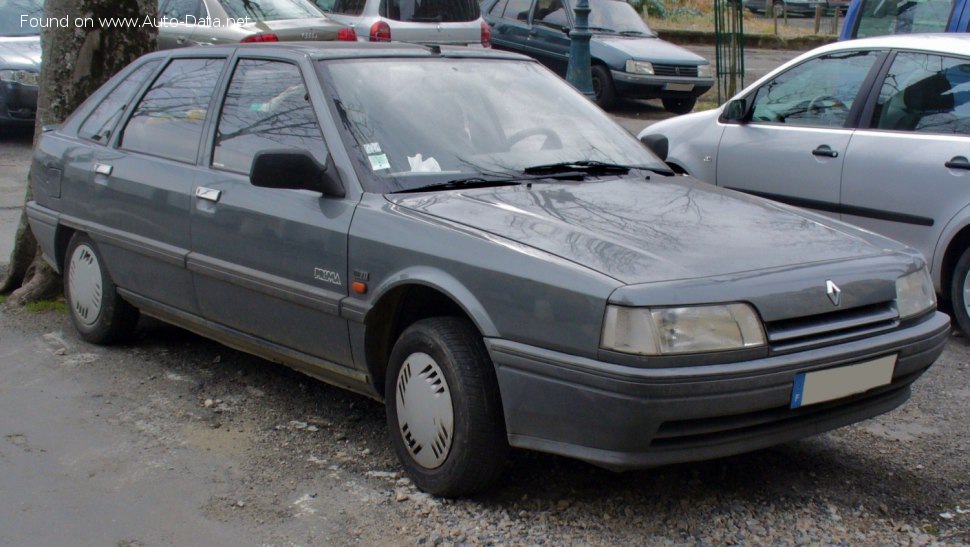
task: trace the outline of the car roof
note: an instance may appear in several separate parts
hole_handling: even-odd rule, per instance
[[[970,50],[970,35],[959,33],[940,33],[936,34],[902,34],[881,36],[837,42],[817,49],[814,53],[825,51],[839,51],[849,49],[871,48],[876,49],[902,49],[919,50],[947,54],[966,55]]]
[[[145,57],[193,57],[202,54],[206,56],[228,56],[236,50],[245,51],[257,54],[269,54],[286,51],[305,55],[315,60],[363,58],[427,58],[436,57],[498,59],[524,61],[535,61],[530,57],[515,53],[495,50],[488,48],[478,48],[459,46],[430,46],[400,42],[382,43],[329,41],[323,42],[298,41],[255,44],[237,44],[230,46],[203,47],[199,46],[162,51],[151,54]]]

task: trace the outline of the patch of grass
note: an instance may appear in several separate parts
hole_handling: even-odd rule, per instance
[[[649,26],[656,31],[671,30],[677,30],[714,31],[714,15],[711,11],[697,15],[688,15],[680,16],[676,14],[665,19],[651,18],[647,21]],[[743,25],[745,34],[760,34],[771,35],[775,34],[773,21],[769,18],[745,11]],[[803,26],[786,25],[783,18],[778,18],[778,35],[784,37],[793,37],[815,35],[812,25]],[[827,16],[821,20],[819,35],[831,34],[832,20]]]
[[[66,314],[68,310],[66,304],[63,300],[41,300],[43,301],[30,302],[25,305],[26,310],[32,313],[42,313],[51,311],[62,314]]]
[[[940,535],[940,529],[936,525],[932,524],[926,524],[921,528],[927,533],[931,535],[936,536]]]
[[[7,296],[3,295],[0,295],[0,305],[5,304],[7,300]]]

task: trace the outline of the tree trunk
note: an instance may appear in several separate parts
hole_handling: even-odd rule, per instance
[[[47,27],[42,30],[41,37],[43,59],[34,136],[35,145],[44,126],[62,123],[85,99],[112,76],[142,54],[156,50],[157,27],[139,24],[149,17],[154,21],[157,11],[157,0],[141,0],[121,2],[114,0],[46,0],[44,20],[68,18],[70,28]],[[60,276],[41,258],[40,250],[26,220],[26,214],[22,213],[6,279],[0,285],[0,294],[10,294],[9,303],[21,305],[31,301],[56,297],[62,289]],[[139,21],[138,25],[103,27],[100,22],[110,18],[132,18]],[[24,204],[33,199],[29,183]],[[77,26],[83,19],[94,23]]]

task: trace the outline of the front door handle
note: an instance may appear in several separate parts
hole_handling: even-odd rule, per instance
[[[99,175],[110,176],[112,172],[113,168],[111,165],[107,164],[97,163],[95,166],[95,173]]]
[[[196,188],[195,194],[197,198],[213,202],[218,202],[221,196],[221,191],[219,190],[202,187],[201,186]]]
[[[176,43],[180,45],[185,44],[187,40],[187,38],[183,36],[180,36],[176,38]]]
[[[945,163],[945,167],[952,169],[970,170],[970,162],[966,157],[962,156],[957,156],[952,158],[952,159]]]
[[[827,145],[821,145],[812,151],[812,154],[816,156],[823,157],[837,158],[839,154],[837,151],[833,150]]]

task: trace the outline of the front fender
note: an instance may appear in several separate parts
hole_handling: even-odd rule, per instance
[[[958,234],[970,225],[970,205],[967,205],[953,216],[944,227],[936,244],[932,257],[926,257],[931,261],[932,267],[931,274],[934,285],[938,291],[945,294],[945,290],[942,286],[943,270],[943,263],[948,249]]]

